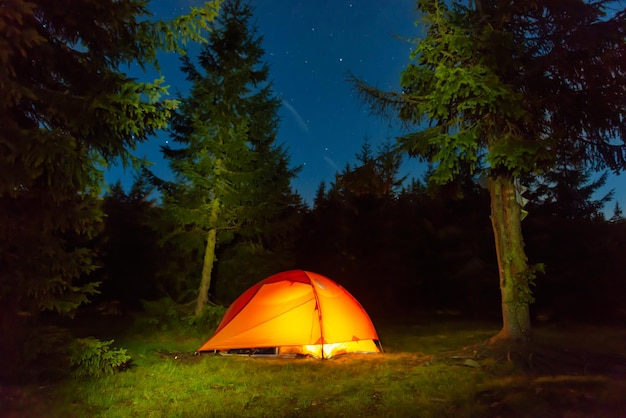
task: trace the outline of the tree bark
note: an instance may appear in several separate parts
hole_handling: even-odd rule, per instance
[[[199,317],[203,315],[205,306],[208,304],[209,298],[209,293],[211,282],[212,271],[215,260],[215,253],[217,237],[217,225],[219,216],[220,201],[216,197],[212,202],[209,218],[209,230],[207,234],[207,240],[203,263],[202,275],[198,293],[195,311],[195,316]]]
[[[495,175],[489,178],[489,187],[491,202],[491,220],[494,233],[496,252],[499,270],[503,326],[500,332],[491,339],[492,344],[504,340],[531,341],[531,329],[529,309],[529,304],[532,300],[529,283],[531,273],[524,247],[524,242],[521,227],[521,208],[517,201],[513,179],[509,176],[501,175]]]

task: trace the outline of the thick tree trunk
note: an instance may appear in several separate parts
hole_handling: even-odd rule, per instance
[[[209,221],[210,227],[207,236],[207,240],[204,257],[201,281],[199,288],[195,312],[195,316],[198,317],[202,316],[205,307],[208,303],[209,299],[209,293],[211,282],[212,271],[215,260],[215,253],[217,237],[217,225],[219,217],[219,213],[220,203],[218,199],[214,199],[211,205],[211,209]]]
[[[489,179],[489,187],[491,202],[491,220],[494,234],[500,281],[503,326],[500,332],[490,340],[495,343],[504,340],[530,341],[531,336],[531,330],[529,308],[529,304],[532,299],[529,284],[530,270],[524,248],[524,242],[521,227],[521,208],[516,200],[515,188],[513,178],[506,176],[497,175]]]

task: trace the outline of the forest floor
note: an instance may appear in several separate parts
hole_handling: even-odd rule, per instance
[[[64,380],[46,384],[0,386],[0,417],[7,417],[269,417],[626,417],[626,327],[597,326],[576,324],[554,324],[535,328],[535,343],[524,350],[491,350],[484,342],[498,331],[498,324],[459,320],[422,320],[417,322],[376,323],[385,354],[352,355],[324,361],[312,359],[258,358],[236,356],[194,355],[194,350],[209,337],[189,328],[164,330],[128,328],[124,331],[94,327],[98,338],[115,338],[115,346],[126,348],[133,359],[132,367],[111,376],[78,380]]]

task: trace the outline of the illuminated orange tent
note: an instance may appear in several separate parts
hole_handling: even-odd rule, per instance
[[[356,299],[340,285],[326,277],[315,273],[299,270],[292,270],[273,275],[256,284],[243,293],[228,309],[214,334],[198,351],[223,352],[270,353],[278,355],[308,355],[318,358],[329,358],[337,355],[351,353],[377,353],[382,351],[378,339],[378,335],[368,315]]]

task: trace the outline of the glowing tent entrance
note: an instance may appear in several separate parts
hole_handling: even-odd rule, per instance
[[[329,358],[337,355],[351,353],[377,353],[382,351],[378,339],[377,333],[368,315],[356,299],[340,285],[321,275],[303,270],[292,270],[273,275],[256,284],[243,293],[228,309],[214,334],[198,351],[203,352],[209,351],[227,353],[270,353],[278,355],[308,355],[318,358]]]

